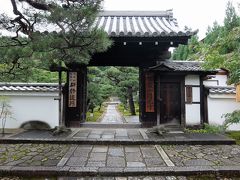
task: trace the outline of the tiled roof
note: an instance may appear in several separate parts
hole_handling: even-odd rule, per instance
[[[201,66],[201,62],[197,61],[179,61],[168,60],[164,61],[160,61],[156,66],[150,68],[151,70],[162,71],[185,71],[196,72],[200,72],[205,71]]]
[[[236,89],[235,87],[227,86],[207,86],[209,87],[205,87],[209,89],[209,93],[214,94],[236,94]]]
[[[174,36],[190,36],[196,34],[196,31],[186,30],[179,28],[176,19],[173,18],[172,9],[167,11],[105,11],[101,12],[97,18],[96,23],[97,28],[101,28],[108,33],[109,36],[114,37],[121,37],[125,36],[126,37],[130,36],[141,37]]]
[[[14,91],[37,92],[57,92],[58,90],[58,84],[54,83],[0,83],[0,91]]]

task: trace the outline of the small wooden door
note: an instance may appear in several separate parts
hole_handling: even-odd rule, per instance
[[[168,124],[179,125],[181,121],[181,94],[180,83],[178,82],[161,82],[160,85],[160,123],[163,124]]]

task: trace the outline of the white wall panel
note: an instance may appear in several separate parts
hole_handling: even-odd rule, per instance
[[[230,113],[234,111],[235,110],[240,110],[240,102],[236,102],[235,99],[235,95],[213,95],[210,94],[209,98],[208,96],[208,116],[209,124],[218,125],[222,125],[225,119],[223,116],[223,114]],[[240,124],[235,124],[231,126],[230,125],[229,130],[240,130]]]
[[[189,75],[185,76],[185,85],[200,85],[200,79],[199,75]]]
[[[201,121],[200,123],[200,104],[186,104],[185,109],[186,107],[186,125],[200,125]]]
[[[200,87],[194,87],[192,88],[193,98],[193,102],[200,102]]]
[[[24,122],[35,120],[45,122],[51,126],[52,128],[58,125],[58,101],[54,100],[54,97],[58,96],[57,95],[57,93],[52,93],[52,96],[45,97],[43,96],[8,96],[9,98],[9,102],[11,106],[12,115],[14,119],[7,119],[6,126],[6,128],[19,128]]]

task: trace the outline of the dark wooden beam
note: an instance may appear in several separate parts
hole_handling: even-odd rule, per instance
[[[164,45],[157,45],[157,47],[154,43],[144,42],[140,45],[136,43],[131,42],[126,44],[117,42],[107,51],[102,53],[98,53],[94,55],[93,56],[89,64],[91,66],[138,66],[142,63],[149,62],[155,62],[161,60],[169,59],[171,55],[169,51],[168,50],[168,46]]]
[[[158,42],[159,46],[160,44],[164,44],[170,47],[176,47],[180,44],[187,44],[188,42],[189,37],[185,36],[172,36],[164,37],[159,36],[161,37],[112,37],[111,39],[115,42],[128,42],[126,43],[133,42],[137,42],[135,43],[142,42],[144,44],[146,42],[147,42],[151,43],[155,45],[155,42]]]

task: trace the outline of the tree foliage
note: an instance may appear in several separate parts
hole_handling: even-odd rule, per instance
[[[112,81],[117,88],[117,94],[123,104],[125,105],[129,104],[130,111],[132,115],[135,115],[136,114],[135,110],[134,101],[134,95],[136,95],[139,89],[139,73],[137,68],[133,67],[112,67],[108,69],[107,68],[106,73],[107,77]]]
[[[205,59],[204,67],[208,69],[224,68],[230,70],[229,83],[231,84],[233,83],[238,84],[240,81],[240,60],[239,62],[240,56],[240,17],[238,16],[234,7],[229,1],[226,10],[226,15],[224,21],[224,25],[219,27],[212,30],[212,32],[207,35],[206,39],[213,39],[211,43],[207,43],[203,44],[204,51],[201,54],[202,58]]]
[[[18,77],[21,73],[27,77],[32,73],[32,67],[36,67],[47,70],[52,66],[58,64],[60,60],[66,68],[71,68],[73,64],[88,64],[90,58],[93,53],[105,51],[111,44],[111,41],[107,38],[107,34],[94,26],[94,22],[98,13],[101,8],[101,0],[89,0],[85,1],[75,0],[43,0],[39,1],[35,0],[11,0],[14,17],[11,17],[5,14],[0,14],[0,27],[12,33],[11,36],[2,36],[0,40],[0,69],[1,77],[11,76],[13,78]]]
[[[236,110],[231,113],[224,114],[223,116],[225,119],[224,124],[223,124],[226,130],[230,125],[231,125],[240,123],[240,111],[238,110]]]
[[[88,90],[87,99],[88,111],[89,109],[92,113],[94,109],[94,108],[98,107],[99,109],[99,111],[101,107],[103,102],[107,100],[109,97],[114,95],[115,89],[115,88],[107,78],[106,78],[104,70],[101,70],[101,68],[95,67],[89,67],[88,70],[88,83],[87,88]]]
[[[177,47],[179,48],[174,49],[172,57],[173,60],[191,60],[190,57],[194,56],[197,52],[198,54],[199,48],[199,43],[198,36],[196,36],[198,35],[192,36],[190,40],[189,38],[188,45],[181,45],[181,44]]]
[[[135,110],[134,103],[137,99],[137,95],[139,86],[139,73],[137,68],[133,67],[89,67],[88,70],[88,108],[91,112],[95,107],[101,107],[102,103],[112,96],[119,97],[121,101],[126,107],[128,103],[132,115],[136,114]]]
[[[209,69],[213,69],[224,68],[230,71],[229,82],[230,84],[234,83],[236,84],[240,83],[240,60],[239,62],[240,56],[240,18],[231,2],[228,2],[227,4],[224,22],[224,26],[220,26],[217,22],[214,22],[213,26],[208,28],[206,36],[203,40],[199,42],[195,41],[191,41],[194,37],[190,40],[188,45],[180,45],[175,51],[173,55],[173,59],[190,60],[197,60],[204,61],[204,68]]]

